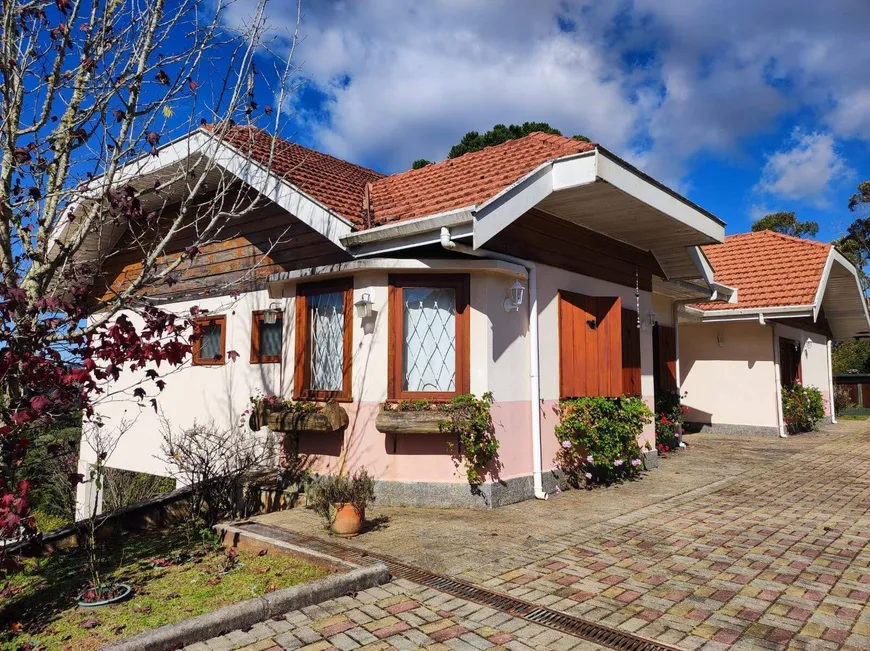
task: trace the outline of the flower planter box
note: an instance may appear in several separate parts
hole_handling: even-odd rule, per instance
[[[386,410],[382,407],[376,419],[376,428],[383,433],[394,434],[441,434],[439,423],[449,418],[449,415],[439,411],[412,411]]]
[[[314,412],[302,413],[289,410],[270,412],[268,419],[268,425],[271,430],[278,432],[299,434],[304,433],[321,434],[338,432],[346,428],[349,422],[348,415],[342,407],[335,403],[327,403],[321,410]]]

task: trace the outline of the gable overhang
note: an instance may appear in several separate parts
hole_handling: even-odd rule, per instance
[[[476,209],[474,213],[474,248],[484,248],[488,242],[532,208],[584,227],[653,254],[661,267],[666,280],[703,279],[712,284],[712,270],[698,247],[724,241],[724,223],[713,215],[646,175],[605,149],[600,147],[594,150],[550,161],[542,165]]]
[[[870,317],[868,313],[867,304],[856,269],[847,259],[832,246],[825,266],[815,302],[815,317],[822,309],[835,340],[844,340],[870,337]]]
[[[763,323],[770,319],[774,320],[796,318],[811,319],[814,323],[823,315],[830,329],[832,338],[839,341],[870,337],[870,318],[858,275],[854,266],[832,246],[820,278],[813,303],[809,304],[705,310],[692,306],[685,306],[684,313],[688,320],[695,322],[712,323],[731,321],[756,321]]]
[[[484,249],[491,240],[532,209],[572,222],[631,246],[652,253],[661,268],[665,280],[702,280],[712,288],[714,284],[712,268],[699,246],[724,242],[724,223],[713,215],[639,171],[604,148],[599,148],[549,161],[540,165],[484,203],[451,211],[352,233],[342,238],[342,243],[354,257],[374,256],[437,243],[441,227],[449,227],[452,239],[470,239],[474,249]]]
[[[113,183],[115,187],[131,185],[140,192],[140,200],[145,212],[180,199],[190,192],[190,177],[203,178],[205,187],[213,187],[222,182],[240,181],[255,190],[264,198],[275,203],[343,250],[342,238],[353,231],[351,222],[272,171],[265,165],[252,159],[203,127],[160,148],[156,156],[149,154],[141,156],[118,170]],[[80,248],[76,259],[84,261],[99,259],[113,249],[127,228],[126,219],[122,216],[88,236]],[[89,187],[67,210],[67,218],[62,220],[63,225],[52,236],[53,242],[65,239],[73,216],[80,213],[91,203],[102,200],[108,188],[101,182],[103,177],[96,177],[88,183]],[[152,189],[158,184],[163,186],[159,194]]]

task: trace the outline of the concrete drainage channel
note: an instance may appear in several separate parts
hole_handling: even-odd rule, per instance
[[[499,611],[618,651],[680,651],[676,648],[661,644],[635,635],[489,590],[456,579],[426,571],[385,555],[370,553],[321,539],[253,522],[246,522],[235,525],[239,530],[329,555],[360,566],[385,564],[392,576],[405,579]]]

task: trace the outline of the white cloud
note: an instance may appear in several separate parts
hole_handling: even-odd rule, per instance
[[[763,2],[756,0],[623,0],[619,3],[590,0],[485,1],[320,0],[304,4],[300,59],[315,88],[327,98],[318,111],[296,115],[319,146],[339,156],[376,164],[388,171],[404,169],[416,158],[440,159],[467,130],[486,130],[498,122],[548,121],[570,135],[581,132],[624,155],[667,183],[678,184],[700,152],[739,159],[748,138],[775,130],[799,112],[816,114],[834,138],[870,137],[870,45],[864,32],[870,21],[870,3],[851,0]],[[271,0],[271,26],[291,26],[296,0]],[[239,22],[254,0],[231,4],[232,20]]]
[[[815,132],[807,133],[795,130],[784,148],[769,156],[763,169],[761,179],[755,189],[784,199],[807,201],[823,207],[827,202],[827,195],[832,183],[854,173],[836,151],[833,137],[829,134]]]

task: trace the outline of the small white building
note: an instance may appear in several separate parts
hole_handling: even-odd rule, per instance
[[[781,388],[798,383],[821,390],[828,418],[834,419],[831,343],[870,335],[866,304],[854,266],[831,245],[765,231],[728,236],[723,244],[702,247],[725,300],[679,305],[678,360],[679,389],[685,394],[683,404],[689,408],[689,429],[784,434]]]

